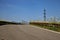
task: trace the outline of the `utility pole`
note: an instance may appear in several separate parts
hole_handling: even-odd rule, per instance
[[[44,21],[46,21],[46,9],[42,10],[44,11],[43,15],[44,13]]]

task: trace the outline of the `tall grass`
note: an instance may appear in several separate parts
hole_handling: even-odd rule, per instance
[[[38,22],[37,24],[31,23],[29,24],[33,25],[43,28],[51,30],[60,32],[60,26],[56,27],[57,26],[46,26],[42,25],[42,27]]]

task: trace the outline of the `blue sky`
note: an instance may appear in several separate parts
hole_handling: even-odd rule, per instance
[[[60,0],[0,0],[0,19],[13,21],[17,21],[15,22],[25,20],[25,21],[36,20],[43,20],[43,11],[45,7],[46,11],[47,18],[54,17],[55,16],[56,17],[60,17]]]

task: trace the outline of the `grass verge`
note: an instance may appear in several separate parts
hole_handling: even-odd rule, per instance
[[[55,31],[60,32],[60,27],[56,27],[50,26],[42,26],[34,24],[30,24],[33,25],[43,28]]]

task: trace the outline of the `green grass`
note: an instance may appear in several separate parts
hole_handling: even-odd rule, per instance
[[[42,28],[44,28],[56,31],[60,31],[60,28],[55,27],[51,27],[45,26]]]
[[[55,31],[60,32],[60,27],[55,27],[51,26],[53,27],[46,26],[42,26],[34,24],[30,24],[33,25],[43,28]]]

